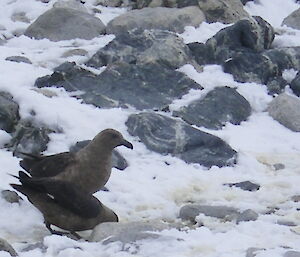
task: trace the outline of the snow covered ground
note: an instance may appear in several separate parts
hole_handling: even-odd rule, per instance
[[[300,204],[292,201],[290,197],[300,194],[300,135],[284,127],[270,117],[264,109],[273,98],[267,94],[266,86],[250,83],[236,83],[230,74],[224,74],[220,66],[212,65],[204,67],[203,72],[199,73],[191,66],[187,65],[179,69],[204,87],[204,91],[193,90],[182,99],[173,102],[170,109],[175,110],[217,86],[236,86],[238,90],[250,103],[254,111],[249,119],[238,126],[228,124],[220,131],[202,129],[220,137],[239,153],[238,165],[231,167],[207,169],[195,164],[187,164],[175,157],[159,155],[146,149],[144,145],[128,134],[125,124],[127,117],[136,110],[130,109],[101,109],[88,105],[84,105],[68,93],[60,89],[53,89],[59,96],[50,98],[32,90],[36,78],[52,73],[52,69],[67,60],[82,63],[88,58],[78,56],[66,58],[60,57],[66,50],[80,47],[89,52],[88,57],[92,56],[99,48],[113,39],[112,35],[101,36],[92,40],[74,40],[55,42],[47,40],[34,40],[24,36],[13,37],[14,31],[28,27],[25,23],[10,21],[11,13],[24,10],[30,19],[34,19],[51,7],[55,0],[46,4],[33,0],[1,0],[0,24],[7,29],[1,32],[9,39],[5,45],[0,46],[0,91],[9,91],[20,106],[20,114],[22,118],[30,117],[32,109],[36,114],[35,119],[51,128],[60,128],[61,134],[52,134],[46,154],[56,153],[68,150],[69,146],[80,140],[90,139],[100,131],[109,127],[119,130],[135,146],[133,151],[120,147],[119,150],[131,165],[124,171],[113,170],[112,175],[107,185],[109,192],[102,191],[95,194],[105,204],[114,210],[122,221],[132,221],[156,219],[164,220],[171,223],[176,221],[180,207],[189,202],[236,207],[241,210],[251,209],[260,214],[258,220],[236,224],[207,217],[200,217],[206,226],[180,231],[173,229],[161,232],[162,236],[159,240],[154,239],[140,240],[123,252],[119,242],[106,245],[76,241],[67,238],[49,234],[44,226],[42,215],[27,201],[23,201],[21,205],[7,203],[0,197],[0,237],[9,241],[17,251],[24,246],[24,241],[35,242],[43,240],[48,249],[44,254],[38,249],[27,252],[20,252],[20,257],[57,256],[65,257],[69,256],[98,257],[152,256],[169,257],[173,256],[238,257],[244,256],[249,247],[263,248],[256,257],[280,256],[288,250],[300,250]],[[283,19],[300,6],[292,0],[258,0],[247,4],[245,8],[251,15],[260,15],[281,32],[275,39],[276,46],[291,46],[300,45],[300,32],[280,25]],[[18,159],[5,149],[0,149],[0,189],[10,189],[9,184],[17,181],[7,174],[17,174],[19,168]],[[186,42],[204,42],[226,25],[218,23],[212,24],[205,23],[196,28],[187,27],[182,36]],[[240,182],[245,180],[250,180],[261,185],[261,189],[256,192],[249,192],[234,188],[224,187],[224,183]],[[103,8],[99,17],[105,23],[125,11],[125,9]],[[5,61],[5,57],[22,54],[31,60],[32,64]],[[0,147],[10,140],[10,136],[6,132],[0,130]],[[278,225],[277,220],[294,222],[298,227]],[[280,211],[270,215],[263,215],[271,207],[280,207]],[[286,168],[276,171],[273,165],[280,163]],[[286,70],[286,77],[292,77],[296,72]],[[87,0],[85,6],[91,8],[93,0]],[[0,256],[10,256],[5,252],[0,252]]]

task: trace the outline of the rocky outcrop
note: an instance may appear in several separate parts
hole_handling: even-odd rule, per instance
[[[197,26],[201,24],[205,19],[204,15],[200,9],[195,7],[188,7],[179,9],[173,8],[158,7],[154,8],[144,8],[140,10],[133,10],[119,16],[114,19],[107,24],[106,31],[109,34],[118,34],[134,29],[138,28],[142,30],[148,29],[152,29],[167,30],[179,33],[183,32],[185,26]]]
[[[46,38],[52,41],[68,40],[77,38],[86,39],[91,39],[105,33],[105,27],[101,20],[97,18],[86,12],[72,8],[56,7],[49,10],[43,14],[39,17],[27,28],[24,34],[29,37],[37,39],[41,39]]]
[[[20,118],[19,115],[19,108],[18,104],[14,101],[13,96],[6,92],[0,92],[0,129],[7,131],[5,132],[11,133],[14,129],[14,127],[18,122]]]
[[[178,111],[173,112],[174,115],[180,117],[185,121],[190,124],[195,125],[199,127],[203,126],[204,127],[212,129],[219,129],[227,123],[225,122],[229,122],[233,124],[238,125],[249,117],[251,113],[251,109],[250,105],[246,99],[238,93],[235,89],[227,87],[221,87],[215,89],[211,91],[203,98],[194,101],[187,106],[182,108]]]
[[[147,109],[162,109],[169,105],[174,99],[182,97],[185,94],[192,88],[201,88],[201,86],[180,72],[169,69],[166,67],[155,63],[142,65],[142,64],[133,65],[125,63],[118,63],[107,67],[105,71],[98,75],[92,73],[75,65],[74,63],[65,63],[55,69],[54,73],[50,76],[46,76],[37,80],[34,86],[41,87],[47,87],[52,86],[59,87],[63,87],[68,91],[83,91],[84,93],[79,96],[85,103],[89,103],[99,107],[132,106],[140,110]]]
[[[148,149],[163,154],[170,154],[179,158],[188,163],[198,163],[206,167],[219,166],[219,167],[233,165],[236,159],[236,152],[227,144],[219,138],[196,129],[179,120],[177,120],[153,113],[140,113],[138,114],[134,114],[129,117],[126,123],[129,133],[134,136],[138,136],[141,141],[145,144]]]

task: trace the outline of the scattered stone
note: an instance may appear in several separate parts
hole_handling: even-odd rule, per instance
[[[288,251],[284,253],[283,257],[300,257],[300,252],[298,251]]]
[[[77,66],[73,63],[64,63],[55,69],[52,75],[41,78],[36,81],[35,86],[40,87],[51,87],[49,86],[63,87],[68,91],[81,91],[86,93],[78,96],[85,102],[92,103],[99,107],[110,107],[112,102],[117,106],[132,106],[140,110],[147,109],[162,109],[169,105],[173,100],[181,97],[185,94],[192,88],[200,89],[201,86],[181,72],[169,69],[164,66],[157,64],[134,65],[123,63],[114,64],[108,67],[99,75],[94,74]]]
[[[246,253],[246,257],[254,257],[256,256],[258,251],[266,250],[262,248],[251,247],[247,249]]]
[[[37,249],[39,249],[42,253],[46,253],[47,249],[47,246],[44,245],[43,242],[39,242],[31,244],[30,244],[26,246],[26,247],[21,250],[22,252],[26,252],[31,251]]]
[[[268,81],[266,85],[268,89],[268,92],[270,95],[279,94],[283,92],[285,88],[288,84],[288,83],[284,78],[283,80],[282,76],[278,76],[276,77],[272,77],[268,78]]]
[[[14,249],[5,239],[0,238],[0,251],[4,251],[8,252],[11,256],[18,256],[17,252]]]
[[[298,132],[300,131],[300,101],[297,97],[283,93],[278,96],[274,99],[273,99],[268,108],[269,115],[284,126],[288,128],[293,131]]]
[[[300,202],[300,195],[295,195],[293,196],[292,196],[291,200],[292,198],[292,201],[296,202]]]
[[[10,190],[2,190],[1,193],[2,198],[6,200],[7,202],[12,203],[19,203],[22,198],[18,196],[19,195],[15,192]]]
[[[211,91],[203,98],[194,101],[186,107],[183,107],[178,111],[173,112],[174,116],[181,117],[185,121],[190,124],[195,125],[199,127],[203,126],[210,129],[220,129],[228,122],[237,125],[246,120],[251,114],[251,107],[248,101],[236,91],[237,90],[232,88],[226,87],[218,87]]]
[[[259,215],[254,211],[250,209],[248,209],[244,211],[238,215],[236,222],[237,224],[243,221],[247,222],[248,221],[253,221],[257,220],[257,219]]]
[[[110,222],[102,223],[95,227],[89,239],[90,242],[98,242],[102,241],[103,244],[106,244],[118,241],[122,242],[123,244],[130,243],[140,240],[144,239],[159,238],[159,234],[154,233],[170,228],[169,225],[157,220],[153,220],[146,222],[132,222],[124,223],[120,222],[118,223]]]
[[[282,25],[285,25],[292,28],[299,30],[300,28],[300,8],[298,9],[293,12],[283,20]]]
[[[112,153],[112,167],[114,167],[120,170],[124,170],[125,169],[128,167],[128,163],[124,157],[115,149],[114,149]],[[87,145],[88,145],[91,140],[85,140],[83,141],[77,142],[76,144],[70,147],[69,151],[72,152],[76,152],[78,151]]]
[[[248,13],[243,9],[243,6],[240,0],[209,0],[211,1],[203,0],[199,0],[198,3],[200,7],[200,8],[204,13],[206,18],[209,23],[218,22],[225,23],[230,24],[228,23],[233,23],[240,20],[244,18],[250,18]]]
[[[0,92],[0,129],[2,129],[9,133],[10,133],[14,130],[14,126],[16,125],[20,118],[19,115],[19,108],[18,104],[14,101],[12,95],[6,92]]]
[[[276,171],[280,170],[285,169],[285,165],[281,163],[277,163],[273,165],[273,167],[275,170]]]
[[[298,225],[296,224],[292,221],[282,220],[278,220],[277,223],[278,225],[282,225],[292,227],[294,227]]]
[[[258,191],[260,189],[260,185],[253,183],[249,181],[242,181],[244,182],[232,183],[224,184],[227,185],[231,187],[232,187],[232,186],[241,188],[242,190],[254,192],[252,191]]]
[[[138,136],[141,141],[145,144],[148,149],[163,154],[170,154],[179,158],[188,163],[198,163],[203,166],[210,167],[215,165],[220,167],[233,165],[235,162],[237,153],[226,143],[219,138],[207,133],[201,131],[179,120],[177,120],[161,115],[154,113],[148,113],[144,113],[134,114],[130,115],[126,123],[129,133],[134,136]]]
[[[107,45],[99,50],[86,64],[86,65],[97,68],[104,66],[111,65],[112,63],[123,62],[130,64],[139,64],[156,63],[168,66],[173,69],[179,68],[185,64],[191,62],[192,58],[190,50],[184,43],[182,39],[173,32],[157,30],[144,30],[136,29],[131,31],[118,34],[114,40],[113,40]]]
[[[300,72],[298,72],[295,78],[291,81],[290,86],[291,90],[292,88],[293,93],[297,95],[298,96],[300,96]]]
[[[231,207],[223,206],[213,206],[205,205],[191,204],[190,204],[182,206],[179,213],[179,218],[193,222],[194,222],[196,217],[200,214],[205,214],[203,215],[222,219],[227,219],[228,217],[232,218],[237,216],[239,213],[237,209]]]
[[[134,29],[138,28],[142,30],[149,29],[169,30],[178,33],[184,33],[184,26],[199,26],[204,20],[205,22],[205,17],[201,10],[197,7],[198,8],[192,7],[180,8],[181,9],[173,8],[158,7],[154,8],[144,8],[140,10],[133,10],[119,16],[115,18],[107,24],[106,31],[109,34],[118,34]]]
[[[13,22],[17,22],[30,23],[30,21],[28,17],[27,17],[25,12],[15,12],[17,13],[13,13],[11,17],[11,19]]]
[[[9,61],[20,63],[23,62],[23,63],[32,64],[32,63],[27,57],[21,56],[12,56],[8,57],[4,60]]]
[[[52,41],[68,40],[77,38],[86,39],[91,39],[105,33],[105,26],[100,19],[97,18],[88,13],[71,8],[52,8],[43,14],[30,25],[26,30],[24,34],[29,37],[37,39],[41,39],[46,38]]]
[[[50,140],[48,134],[54,132],[49,129],[42,126],[37,126],[33,124],[29,121],[22,121],[17,124],[15,132],[12,134],[12,138],[10,142],[6,147],[13,151],[16,156],[19,157],[21,156],[19,152],[23,152],[35,154],[39,154],[47,149],[47,144]]]
[[[85,56],[89,53],[86,50],[82,49],[71,49],[73,50],[69,50],[64,53],[63,53],[62,57],[65,58],[73,56]]]

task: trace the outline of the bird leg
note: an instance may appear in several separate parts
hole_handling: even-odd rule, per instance
[[[52,234],[63,236],[64,235],[70,235],[74,236],[77,240],[82,239],[82,237],[74,231],[66,232],[53,230],[51,227],[51,224],[47,222],[45,222],[46,227],[51,233]]]

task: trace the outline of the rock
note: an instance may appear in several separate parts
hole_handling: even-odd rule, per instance
[[[292,201],[296,202],[300,202],[300,195],[295,195],[293,196],[292,196],[291,200],[292,198]]]
[[[264,250],[266,249],[261,248],[251,247],[247,249],[246,253],[246,257],[254,257],[256,256],[258,251]]]
[[[22,63],[32,64],[32,63],[27,57],[21,56],[12,56],[5,58],[5,60],[19,63],[24,62]]]
[[[128,163],[124,157],[115,149],[114,149],[112,153],[112,167],[114,167],[120,170],[123,170],[127,168],[128,167]],[[72,152],[76,152],[78,151],[87,145],[92,140],[86,140],[78,142],[76,144],[70,147],[69,151]]]
[[[285,165],[281,163],[277,163],[273,165],[273,167],[275,170],[276,171],[285,169]]]
[[[98,242],[102,241],[103,244],[106,244],[118,241],[122,242],[123,244],[130,243],[140,240],[145,239],[157,238],[160,236],[154,232],[156,232],[164,230],[170,227],[166,224],[157,220],[154,220],[146,222],[133,222],[121,223],[123,222],[116,223],[110,222],[102,223],[95,227],[89,239],[90,242]]]
[[[253,1],[255,0],[239,0],[241,1],[244,6],[247,2]]]
[[[112,103],[116,106],[123,106],[130,105],[140,110],[147,109],[162,109],[169,105],[173,100],[181,97],[185,94],[192,88],[201,88],[201,86],[187,76],[180,72],[172,70],[158,64],[134,65],[124,63],[120,63],[109,66],[100,74],[96,75],[71,63],[65,63],[55,69],[51,76],[46,76],[37,80],[34,86],[41,87],[48,87],[50,86],[63,87],[68,91],[81,91],[86,93],[80,96],[85,102],[92,103],[99,107],[110,107]]]
[[[125,13],[115,18],[107,24],[106,31],[109,34],[118,34],[134,29],[138,28],[142,30],[149,29],[169,30],[178,33],[184,32],[184,26],[197,26],[202,23],[205,19],[204,15],[199,8],[191,7],[182,8],[178,9],[174,8],[157,7],[155,8],[146,8],[139,10],[133,10]]]
[[[278,96],[274,99],[272,101],[269,105],[268,110],[269,114],[272,118],[291,130],[296,132],[300,132],[300,101],[297,97],[283,93]]]
[[[14,101],[12,95],[6,92],[0,92],[0,129],[4,130],[9,133],[10,133],[14,130],[14,126],[16,125],[20,118],[19,115],[19,108],[18,104]]]
[[[237,183],[232,183],[224,184],[229,186],[232,187],[232,186],[236,187],[243,189],[242,190],[254,192],[254,191],[258,191],[260,187],[260,185],[253,183],[249,181],[245,181]]]
[[[298,226],[297,225],[295,222],[286,220],[278,220],[277,223],[278,225],[282,225],[292,227]]]
[[[179,120],[177,120],[161,115],[154,113],[140,113],[130,115],[126,123],[129,133],[134,136],[138,136],[141,141],[145,144],[148,149],[163,154],[170,154],[179,158],[188,163],[198,163],[201,165],[208,167],[215,165],[219,167],[233,165],[236,159],[236,152],[226,143],[219,138],[194,128]]]
[[[47,246],[44,245],[43,242],[39,242],[31,244],[30,244],[26,246],[26,247],[21,250],[22,252],[26,252],[31,251],[37,249],[41,251],[42,253],[46,253],[47,251]]]
[[[69,50],[64,53],[63,53],[62,57],[65,58],[73,56],[85,56],[89,53],[86,50],[82,49],[71,49],[73,50]]]
[[[276,76],[280,75],[277,64],[275,64],[269,59],[263,55],[257,53],[249,52],[238,52],[233,54],[231,58],[224,62],[222,66],[223,66],[224,72],[229,73],[233,75],[235,81],[242,82],[253,82],[263,84],[267,84],[270,78],[276,77]]]
[[[298,251],[288,251],[284,253],[283,257],[300,257],[300,252]]]
[[[290,87],[295,95],[300,96],[300,72],[298,72],[295,78],[291,81],[290,86]]]
[[[22,198],[18,196],[19,195],[15,192],[10,190],[2,190],[1,193],[2,198],[6,200],[7,202],[12,203],[19,203]]]
[[[136,8],[141,9],[147,7],[161,7],[178,8],[182,8],[190,6],[195,6],[199,7],[198,2],[198,0],[156,0],[141,0],[137,1],[135,6],[133,7]]]
[[[253,221],[257,220],[258,216],[258,214],[254,211],[250,209],[248,209],[244,211],[238,215],[236,222],[237,224],[243,221]]]
[[[293,12],[283,20],[282,25],[285,25],[292,28],[299,30],[300,28],[300,8],[298,9]]]
[[[71,8],[52,8],[43,14],[30,25],[26,30],[24,34],[29,37],[37,39],[41,39],[46,38],[52,41],[68,40],[77,38],[86,39],[91,39],[105,33],[105,25],[101,21],[101,20],[85,12],[76,10]]]
[[[9,253],[12,256],[18,256],[17,252],[14,249],[5,239],[0,238],[0,251],[4,251]]]
[[[239,213],[237,209],[231,207],[223,206],[213,206],[205,205],[191,204],[190,204],[182,206],[179,213],[179,218],[180,218],[184,220],[188,220],[193,222],[198,215],[203,214],[207,216],[213,217],[221,219],[226,219],[229,217],[236,217]]]
[[[24,152],[28,153],[39,154],[47,149],[47,144],[50,140],[48,134],[54,131],[49,129],[42,126],[38,126],[33,124],[29,121],[22,121],[18,123],[18,124],[14,133],[12,134],[12,138],[10,142],[6,147],[13,151],[16,156],[19,157],[21,156],[19,152]]]
[[[278,76],[276,77],[272,77],[268,78],[268,81],[266,85],[268,90],[268,92],[270,95],[279,94],[283,92],[288,83],[285,79],[282,78],[282,76]]]
[[[244,18],[249,18],[249,14],[243,9],[243,6],[240,0],[208,0],[210,1],[204,0],[198,0],[198,5],[199,3],[200,8],[204,13],[206,18],[209,23],[218,22],[225,23],[230,24],[228,23],[233,23]]]
[[[26,13],[24,12],[15,12],[17,13],[13,13],[11,17],[11,19],[13,22],[17,22],[30,23],[30,21],[28,17],[26,17]]]
[[[82,1],[78,0],[57,0],[53,5],[53,7],[58,8],[68,8],[73,9],[79,11],[88,13],[88,9],[84,6]]]
[[[100,5],[108,7],[119,7],[121,6],[123,1],[121,0],[98,0],[94,2],[94,5]]]
[[[173,113],[176,116],[181,117],[185,121],[190,124],[195,125],[199,127],[203,126],[207,128],[214,129],[219,129],[223,127],[228,122],[237,125],[246,120],[251,114],[251,107],[247,100],[236,91],[235,89],[227,87],[218,87],[208,93],[204,98],[200,99],[194,101],[186,107],[181,108],[180,110]]]
[[[97,68],[103,66],[111,65],[112,63],[123,62],[130,64],[139,64],[156,63],[168,66],[168,67],[176,69],[190,62],[192,59],[191,53],[189,49],[184,43],[182,39],[174,33],[168,31],[154,30],[143,30],[137,29],[119,34],[110,43],[96,52],[86,64],[86,65]]]

